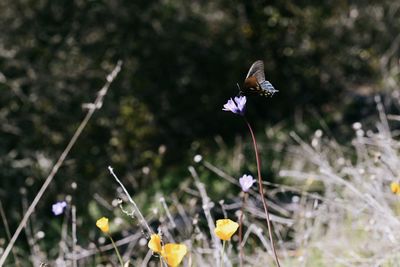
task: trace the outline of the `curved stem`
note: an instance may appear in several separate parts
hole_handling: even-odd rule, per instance
[[[122,258],[116,245],[113,239],[109,233],[108,235],[109,239],[110,239],[115,250],[119,261],[121,266],[121,267],[125,266],[124,265]]]
[[[260,195],[263,205],[267,223],[269,236],[271,244],[272,249],[275,257],[275,261],[278,267],[280,267],[279,259],[278,259],[272,234],[272,228],[269,216],[268,207],[264,197],[261,172],[261,165],[260,161],[259,156],[256,139],[254,133],[250,124],[247,119],[243,116],[246,123],[250,132],[253,141],[253,145],[255,153],[257,166],[258,177],[259,191]]]

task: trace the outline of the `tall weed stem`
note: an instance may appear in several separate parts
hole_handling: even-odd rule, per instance
[[[280,267],[279,259],[278,259],[272,234],[272,228],[269,216],[268,206],[264,197],[263,184],[262,185],[261,166],[256,139],[252,128],[250,124],[246,118],[244,116],[244,119],[247,125],[250,132],[252,138],[254,151],[255,153],[257,166],[258,180],[259,188],[259,192],[263,205],[267,223],[269,236],[276,263],[278,267]]]

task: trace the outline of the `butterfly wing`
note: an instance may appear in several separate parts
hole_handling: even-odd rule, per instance
[[[255,76],[258,82],[260,83],[264,81],[265,80],[264,67],[263,61],[259,60],[255,61],[250,68],[246,77],[246,79],[252,76]]]
[[[275,93],[280,91],[278,90],[276,90],[270,82],[266,80],[264,80],[261,84],[260,82],[260,87],[261,89],[259,93],[264,96],[273,96],[274,94]]]
[[[265,80],[264,66],[263,61],[259,60],[257,60],[257,61],[253,63],[248,72],[244,83],[243,89],[241,90],[241,94],[243,95],[254,94],[254,93],[259,94],[265,96],[270,96],[279,91],[274,88],[270,82]]]

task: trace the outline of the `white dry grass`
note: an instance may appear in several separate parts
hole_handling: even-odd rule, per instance
[[[322,194],[301,194],[293,199],[296,201],[293,217],[294,225],[293,241],[297,249],[295,258],[291,261],[294,266],[400,266],[400,196],[392,193],[390,187],[390,182],[398,182],[400,178],[400,157],[399,153],[400,143],[397,139],[397,133],[390,130],[388,121],[379,98],[376,99],[380,119],[376,126],[376,130],[363,129],[361,123],[354,123],[355,137],[352,143],[352,147],[344,147],[329,139],[322,137],[322,131],[318,130],[309,145],[293,133],[293,137],[300,144],[292,149],[292,163],[290,168],[280,171],[280,176],[289,178],[302,185],[298,187],[302,193],[317,187],[321,190]]]

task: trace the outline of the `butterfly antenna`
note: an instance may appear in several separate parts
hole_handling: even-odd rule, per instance
[[[241,94],[241,89],[239,85],[239,83],[236,84],[238,88],[238,96],[242,95]]]

